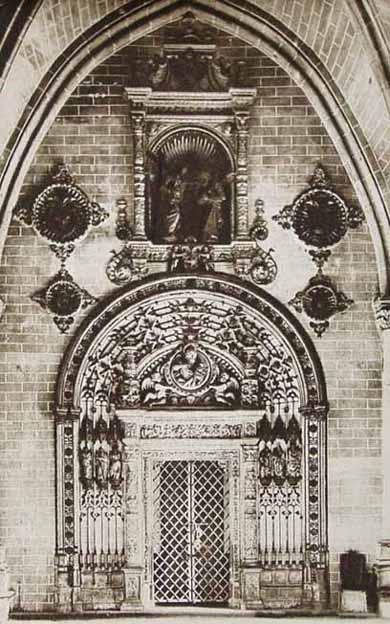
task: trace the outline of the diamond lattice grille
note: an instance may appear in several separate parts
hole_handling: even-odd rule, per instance
[[[225,525],[224,494],[224,475],[223,468],[216,462],[197,461],[192,463],[193,493],[192,515],[193,521],[193,538],[192,542],[193,552],[193,602],[227,602],[229,595],[229,554],[224,552]]]
[[[156,602],[165,603],[215,603],[227,602],[229,595],[229,565],[228,542],[226,535],[228,525],[224,468],[215,461],[168,461],[162,463],[158,474],[159,494],[155,506],[155,517],[158,521],[158,542],[155,546],[154,563],[154,593]]]

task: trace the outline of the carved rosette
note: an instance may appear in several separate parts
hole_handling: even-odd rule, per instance
[[[351,306],[354,301],[335,288],[330,277],[322,273],[323,267],[331,255],[331,248],[338,244],[346,234],[349,228],[357,228],[365,219],[359,207],[349,207],[342,198],[332,187],[331,183],[324,170],[321,166],[317,166],[311,179],[308,188],[298,195],[292,204],[287,206],[278,214],[272,218],[285,229],[292,229],[298,238],[308,247],[309,255],[318,268],[318,272],[309,282],[303,291],[298,292],[289,303],[299,312],[304,311],[311,320],[310,325],[319,338],[329,326],[329,319],[338,312],[343,312]]]
[[[318,273],[311,279],[303,291],[298,292],[295,296],[289,303],[298,312],[304,312],[311,319],[310,324],[317,336],[321,337],[324,332],[329,326],[329,319],[339,312],[344,313],[354,302],[343,293],[335,288],[330,277],[323,274],[320,268]]]
[[[292,229],[298,238],[307,246],[320,250],[337,245],[346,234],[349,228],[356,228],[362,223],[364,218],[361,210],[356,207],[348,207],[340,195],[333,190],[330,180],[321,166],[317,166],[311,179],[308,188],[298,195],[292,204],[287,206],[278,214],[272,218],[285,229]],[[315,262],[319,255],[311,253],[312,258]],[[322,255],[321,260],[323,264],[329,255],[326,257]]]
[[[67,333],[74,320],[74,315],[96,301],[87,291],[83,289],[76,283],[71,275],[66,269],[62,268],[51,280],[48,285],[31,296],[31,299],[39,304],[43,309],[48,311],[53,317],[54,322],[62,333]]]
[[[95,202],[91,201],[82,189],[76,185],[72,176],[66,165],[61,165],[54,173],[50,184],[44,188],[32,202],[16,208],[15,215],[20,221],[33,226],[36,232],[49,244],[51,249],[63,264],[73,251],[76,243],[86,237],[91,227],[100,225],[108,216],[107,212]]]

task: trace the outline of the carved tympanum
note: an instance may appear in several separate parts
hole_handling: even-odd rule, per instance
[[[240,305],[230,306],[218,298],[194,295],[190,297],[182,295],[161,298],[151,305],[133,311],[112,331],[106,348],[96,350],[90,354],[83,384],[85,398],[96,397],[121,407],[196,406],[220,408],[239,405],[254,408],[272,405],[276,397],[287,402],[298,396],[298,382],[288,355],[265,328],[261,326],[246,308]]]

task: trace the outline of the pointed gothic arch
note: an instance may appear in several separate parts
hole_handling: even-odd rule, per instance
[[[58,379],[56,405],[57,437],[57,548],[59,605],[62,609],[111,607],[132,610],[159,602],[174,602],[172,589],[156,558],[162,547],[155,544],[155,490],[173,466],[195,464],[211,476],[213,461],[224,467],[226,503],[222,507],[229,510],[229,544],[225,580],[220,582],[218,597],[232,606],[277,607],[272,591],[277,586],[284,606],[325,606],[327,593],[326,425],[327,404],[326,389],[321,364],[308,335],[292,315],[268,293],[224,274],[202,275],[155,275],[106,299],[78,331],[65,356]],[[96,579],[104,579],[105,593],[96,594]]]
[[[292,32],[276,19],[251,3],[234,0],[219,0],[211,6],[208,0],[149,0],[145,2],[137,0],[129,6],[116,10],[78,37],[53,64],[42,79],[19,121],[18,127],[8,144],[6,151],[9,157],[1,173],[0,181],[3,200],[0,216],[4,226],[0,230],[0,249],[3,246],[11,217],[11,212],[16,203],[25,177],[40,143],[69,96],[84,77],[114,52],[134,42],[144,35],[180,18],[190,9],[198,19],[240,38],[274,58],[302,88],[315,108],[335,145],[366,215],[374,242],[377,260],[380,294],[386,294],[388,290],[389,251],[384,233],[389,228],[389,219],[386,207],[385,192],[376,172],[380,169],[372,151],[344,97],[320,59]]]

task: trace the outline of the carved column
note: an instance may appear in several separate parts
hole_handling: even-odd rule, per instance
[[[243,557],[245,565],[256,565],[258,558],[258,545],[257,522],[256,488],[257,472],[257,456],[258,452],[256,439],[251,443],[246,443],[242,445],[243,467],[243,541]]]
[[[58,407],[56,411],[56,443],[57,465],[57,539],[56,562],[57,592],[57,610],[64,612],[78,609],[79,605],[80,581],[80,573],[78,557],[79,548],[78,539],[79,496],[78,446],[80,409],[68,407]]]
[[[248,201],[248,148],[249,126],[249,113],[246,111],[235,111],[237,145],[237,162],[236,185],[236,219],[235,228],[236,226],[235,237],[238,240],[247,240],[249,236]]]
[[[141,453],[139,447],[138,439],[134,438],[127,438],[124,440],[125,446],[124,456],[125,478],[125,514],[126,512],[125,538],[126,566],[124,570],[125,590],[125,599],[121,606],[121,610],[129,609],[134,610],[137,606],[141,607],[142,601],[141,591],[142,587],[141,582],[141,577],[143,566],[143,545],[142,506],[141,481]]]
[[[379,603],[379,612],[382,617],[390,618],[390,421],[388,412],[390,403],[390,297],[374,300],[374,311],[381,338],[383,355],[382,364],[382,461],[383,483],[382,516],[382,539],[379,545],[379,557],[377,562]]]

